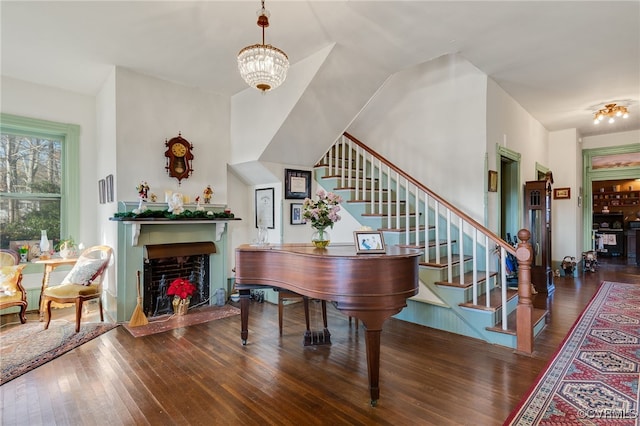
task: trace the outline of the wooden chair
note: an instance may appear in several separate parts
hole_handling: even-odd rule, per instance
[[[42,295],[47,317],[44,329],[48,329],[51,318],[51,303],[54,302],[63,304],[74,303],[75,307],[76,327],[75,331],[79,333],[81,320],[83,302],[98,298],[100,320],[104,321],[102,301],[102,283],[103,277],[112,256],[112,247],[100,245],[88,248],[80,255],[77,262],[59,286],[49,286],[44,290]]]
[[[0,309],[3,309],[16,306],[20,307],[19,317],[22,324],[26,323],[26,312],[28,304],[26,291],[21,283],[22,279],[22,270],[27,265],[19,264],[19,256],[15,251],[2,249],[0,252]]]

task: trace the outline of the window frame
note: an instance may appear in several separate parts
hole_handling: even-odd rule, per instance
[[[80,217],[79,213],[80,199],[79,158],[79,145],[80,125],[56,122],[8,114],[0,112],[0,132],[7,133],[18,133],[28,136],[60,138],[62,144],[61,151],[61,165],[62,175],[60,191],[60,238],[70,235],[75,235],[78,239],[80,227]]]

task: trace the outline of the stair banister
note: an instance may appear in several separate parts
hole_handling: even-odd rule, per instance
[[[501,285],[500,292],[501,300],[502,328],[508,331],[507,316],[507,298],[506,259],[508,254],[516,255],[516,249],[495,234],[417,181],[351,135],[345,132],[343,136],[332,148],[331,152],[340,154],[334,163],[328,158],[330,175],[339,176],[341,188],[353,188],[351,178],[355,179],[355,193],[358,198],[358,186],[362,172],[362,196],[358,199],[365,200],[368,191],[371,213],[386,218],[387,228],[401,230],[401,215],[405,215],[404,228],[406,245],[410,245],[411,229],[411,221],[413,217],[415,230],[415,245],[420,247],[420,203],[424,202],[424,239],[425,243],[424,258],[426,263],[431,263],[429,243],[429,227],[432,226],[435,238],[433,254],[436,264],[441,264],[441,219],[446,227],[446,239],[444,243],[448,281],[452,282],[454,261],[452,247],[455,242],[459,248],[459,284],[464,287],[464,250],[465,244],[472,244],[472,297],[474,306],[478,303],[478,274],[480,266],[478,260],[478,231],[483,237],[479,239],[483,244],[485,269],[484,274],[484,290],[487,308],[492,308],[489,296],[491,288],[491,254],[499,255],[498,270]],[[521,339],[525,353],[527,348],[531,351],[533,327],[530,307],[521,310],[529,314],[520,314],[520,301],[518,302],[517,337],[519,349]],[[525,272],[524,276],[518,275],[518,295],[528,295],[530,302],[530,278]],[[455,221],[458,228],[458,241],[452,241],[451,229]],[[415,212],[411,212],[410,204],[412,191],[410,185],[414,185]],[[404,213],[402,213],[400,195],[402,190],[401,179],[404,186]],[[529,236],[528,230],[520,230],[517,237]],[[521,317],[527,317],[528,325],[521,324]],[[431,211],[434,213],[433,225],[429,225]],[[345,149],[349,150],[349,168],[346,164],[347,157]],[[351,174],[355,160],[355,177]],[[441,205],[445,209],[441,218]],[[458,220],[454,221],[452,214],[456,215]],[[350,170],[345,177],[345,168]],[[518,266],[522,264],[518,255]],[[522,243],[531,247],[526,240]],[[392,203],[396,203],[395,212]],[[465,234],[465,227],[470,231]],[[341,168],[339,175],[337,167]],[[531,262],[529,258],[529,270]]]
[[[425,186],[411,177],[407,175],[399,168],[394,164],[386,159],[374,150],[370,148],[349,133],[345,131],[344,136],[351,141],[376,158],[380,159],[389,169],[402,176],[409,182],[428,194],[432,198],[444,206],[469,223],[481,232],[489,237],[490,241],[498,246],[504,247],[507,252],[515,255],[515,249],[490,230],[466,214]]]

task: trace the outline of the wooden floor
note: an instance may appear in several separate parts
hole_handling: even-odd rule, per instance
[[[2,425],[188,425],[500,425],[545,366],[578,316],[603,280],[640,284],[640,267],[602,260],[599,271],[574,278],[556,278],[556,291],[548,300],[550,310],[549,323],[536,340],[536,351],[532,357],[518,355],[509,349],[393,319],[386,322],[382,333],[380,399],[376,408],[369,405],[364,333],[330,306],[329,326],[332,336],[332,346],[303,347],[304,318],[301,304],[286,306],[283,337],[278,336],[277,306],[266,303],[252,303],[248,346],[240,344],[240,316],[233,317],[137,339],[120,327],[0,387]],[[543,295],[538,295],[537,304],[548,302]]]

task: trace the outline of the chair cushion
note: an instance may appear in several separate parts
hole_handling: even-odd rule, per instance
[[[17,283],[19,282],[22,273],[22,269],[27,265],[21,264],[22,265],[4,266],[0,267],[0,297],[11,296],[19,295],[18,300],[20,300],[21,296],[21,292],[19,291]]]
[[[78,296],[88,296],[93,294],[97,294],[100,290],[100,285],[88,285],[74,284],[68,283],[55,286],[49,287],[44,291],[43,295],[58,298],[74,298]]]
[[[100,269],[106,260],[100,259],[80,258],[64,279],[61,284],[71,284],[90,285],[97,275]]]

